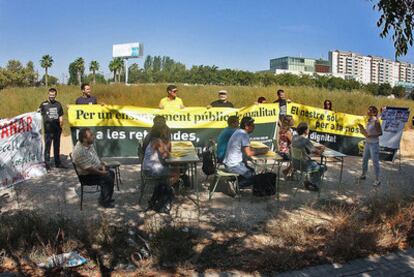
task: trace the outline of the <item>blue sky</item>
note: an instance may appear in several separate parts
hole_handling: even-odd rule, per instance
[[[34,61],[38,70],[43,72],[38,63],[42,55],[51,54],[55,62],[50,70],[51,74],[61,79],[63,74],[68,74],[68,64],[78,57],[83,57],[88,65],[92,59],[100,62],[102,71],[109,77],[108,65],[112,54],[112,43],[140,42],[144,43],[144,55],[155,55],[168,56],[187,65],[216,65],[220,68],[230,68],[254,71],[269,69],[269,59],[286,55],[319,58],[327,58],[329,49],[348,50],[391,58],[395,55],[391,39],[381,39],[376,24],[379,14],[372,9],[372,3],[367,0],[250,0],[216,0],[212,1],[184,0],[134,0],[104,1],[88,0],[0,0],[0,66],[4,66],[9,59],[18,59],[25,63],[29,60]],[[414,63],[414,55],[412,50],[402,60]],[[136,60],[141,67],[143,60]]]

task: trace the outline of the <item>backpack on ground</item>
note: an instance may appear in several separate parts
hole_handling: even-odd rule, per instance
[[[262,173],[264,174],[260,174],[253,176],[251,180],[253,188],[253,195],[256,196],[266,196],[275,195],[276,191],[276,174],[274,173]]]
[[[148,206],[148,210],[153,210],[159,213],[169,213],[171,209],[172,202],[174,198],[174,192],[172,187],[164,182],[161,182],[157,184],[157,185],[154,189],[151,199],[149,201]]]
[[[208,176],[213,174],[215,173],[215,169],[214,156],[211,145],[207,145],[209,146],[206,146],[202,154],[202,170],[204,174]]]

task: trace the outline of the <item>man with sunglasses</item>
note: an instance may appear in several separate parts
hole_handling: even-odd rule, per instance
[[[167,88],[167,97],[162,98],[159,104],[159,108],[162,109],[180,109],[184,108],[184,105],[182,99],[177,96],[178,89],[177,88],[175,85],[169,85]]]

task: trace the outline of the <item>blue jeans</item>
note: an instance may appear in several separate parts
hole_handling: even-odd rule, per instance
[[[363,156],[362,173],[363,176],[365,176],[368,170],[368,163],[369,159],[373,159],[372,160],[374,167],[376,179],[379,179],[380,175],[379,154],[379,143],[367,143],[369,142],[365,143],[365,144]]]
[[[250,178],[254,176],[254,170],[246,165],[244,162],[240,162],[238,165],[232,166],[231,167],[227,166],[226,165],[226,170],[227,172],[239,174],[241,178],[239,178],[239,187],[245,187],[250,185]]]

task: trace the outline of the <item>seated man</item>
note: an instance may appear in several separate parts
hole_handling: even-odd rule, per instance
[[[72,155],[73,161],[76,166],[81,179],[87,184],[93,185],[97,184],[101,186],[101,193],[99,203],[104,208],[114,208],[112,196],[114,188],[114,182],[115,176],[113,171],[110,171],[100,159],[97,154],[93,144],[94,140],[94,133],[88,128],[80,129],[79,136],[79,140],[75,146]]]
[[[309,190],[318,191],[320,188],[316,185],[320,182],[322,174],[326,171],[326,167],[322,165],[311,159],[310,155],[312,154],[321,155],[325,148],[322,146],[315,147],[309,139],[308,137],[309,133],[309,128],[307,123],[303,122],[300,122],[297,128],[298,135],[293,137],[292,144],[292,159],[293,165],[295,169],[301,168],[301,164],[304,171],[308,173],[309,179],[304,182],[305,188]],[[300,150],[299,156],[295,153]]]
[[[237,129],[239,124],[238,119],[239,121],[238,116],[230,116],[227,121],[228,127],[225,128],[219,135],[217,141],[217,159],[218,163],[222,163],[224,159],[229,139]]]
[[[228,143],[224,161],[226,167],[226,171],[239,174],[242,177],[239,183],[240,187],[248,186],[250,183],[250,177],[254,176],[254,170],[247,166],[247,158],[256,154],[250,147],[249,134],[253,132],[255,127],[254,123],[254,119],[250,117],[243,117],[240,124],[240,129],[236,130],[231,137]]]

